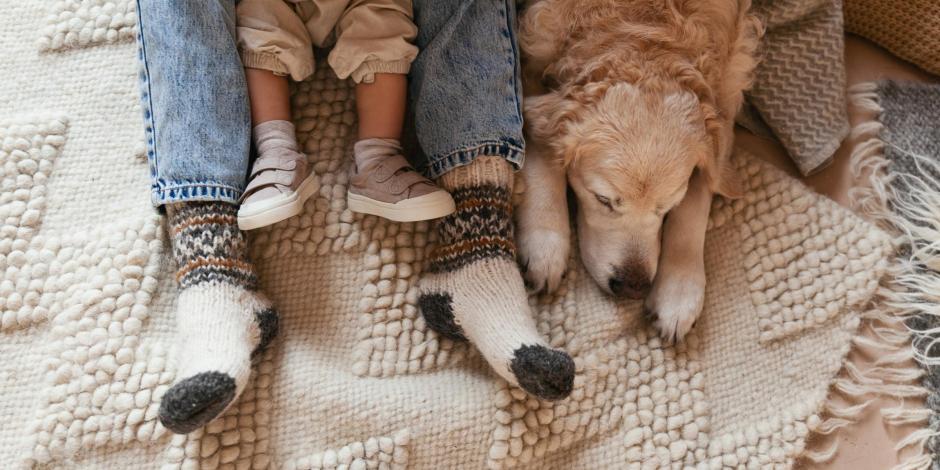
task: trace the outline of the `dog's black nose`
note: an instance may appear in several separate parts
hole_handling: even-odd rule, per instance
[[[618,268],[614,274],[608,281],[608,287],[613,294],[619,297],[624,297],[632,299],[641,299],[645,298],[651,288],[651,280],[649,275],[641,268]]]

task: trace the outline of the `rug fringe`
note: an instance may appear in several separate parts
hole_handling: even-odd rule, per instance
[[[932,458],[930,454],[925,452],[923,455],[916,456],[894,467],[894,470],[920,470],[929,468],[932,462]]]
[[[803,457],[815,463],[820,464],[826,463],[832,460],[832,459],[836,454],[838,450],[838,442],[833,442],[831,446],[827,449],[822,451],[804,451]]]
[[[940,278],[931,278],[914,268],[924,265],[940,267],[940,182],[936,192],[931,193],[929,182],[905,180],[909,187],[920,189],[900,206],[887,172],[890,162],[885,156],[886,143],[880,138],[884,127],[878,119],[883,110],[879,102],[877,83],[871,82],[852,86],[849,90],[851,105],[863,115],[863,122],[855,126],[849,136],[857,142],[851,156],[851,171],[860,185],[850,191],[850,199],[857,210],[891,235],[894,248],[910,247],[909,241],[930,235],[936,244],[913,250],[900,251],[889,267],[882,285],[876,290],[872,307],[861,314],[868,336],[860,332],[853,340],[855,350],[871,359],[874,365],[863,371],[850,361],[844,366],[845,376],[834,380],[833,388],[852,404],[834,403],[831,397],[825,408],[828,417],[813,430],[819,434],[830,434],[858,421],[877,395],[903,399],[927,396],[930,392],[919,383],[925,372],[910,359],[932,362],[912,348],[912,338],[905,321],[911,314],[924,314],[924,292],[940,292]],[[926,445],[937,434],[926,427],[909,433],[897,445],[896,450],[913,449],[913,453],[897,466],[896,470],[928,469],[932,459]],[[894,426],[927,422],[932,412],[927,408],[905,408],[901,406],[880,410],[884,422]],[[837,442],[827,450],[806,456],[812,461],[822,458],[828,461],[835,453]],[[936,306],[934,314],[940,316],[940,296],[929,303]],[[915,340],[931,341],[930,348],[936,342],[923,336],[915,336]],[[926,225],[913,224],[910,219]],[[929,212],[926,208],[939,208]],[[935,286],[936,290],[924,291]]]
[[[861,417],[862,414],[873,401],[874,400],[867,400],[867,401],[854,405],[848,405],[842,406],[831,403],[827,404],[825,411],[838,418],[856,420]]]
[[[933,412],[929,409],[923,408],[918,409],[912,408],[895,407],[891,408],[882,409],[881,412],[883,419],[890,424],[897,426],[911,424],[922,423],[928,421]]]

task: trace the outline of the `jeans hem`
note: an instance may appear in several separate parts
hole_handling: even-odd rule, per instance
[[[426,169],[426,173],[430,178],[435,179],[458,167],[468,165],[479,156],[491,156],[500,157],[511,163],[516,170],[521,169],[524,163],[525,155],[524,148],[516,142],[508,139],[481,142],[474,145],[462,148],[449,153],[428,158],[429,163]]]
[[[152,193],[151,197],[153,205],[157,207],[171,203],[203,201],[224,202],[238,205],[243,191],[230,186],[215,184],[192,184],[190,185],[179,185],[167,187],[152,188]]]

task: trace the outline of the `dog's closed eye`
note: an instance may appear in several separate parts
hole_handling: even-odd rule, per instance
[[[610,198],[594,193],[595,197],[598,201],[599,202],[610,210],[613,211],[614,209],[613,204]]]

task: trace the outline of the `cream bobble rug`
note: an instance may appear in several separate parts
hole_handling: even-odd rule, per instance
[[[601,293],[574,259],[565,285],[553,296],[529,299],[539,329],[551,346],[564,349],[575,358],[577,374],[572,396],[560,402],[538,401],[499,379],[471,347],[441,338],[427,328],[416,307],[417,281],[434,238],[427,223],[397,224],[352,214],[345,203],[355,117],[351,85],[324,71],[294,87],[293,102],[298,136],[319,178],[319,191],[299,216],[253,234],[253,253],[264,288],[281,312],[281,335],[260,360],[241,399],[217,420],[187,436],[172,435],[157,422],[157,409],[178,368],[173,316],[176,295],[162,219],[150,206],[137,93],[133,3],[126,0],[61,0],[38,3],[1,0],[0,30],[0,213],[0,405],[0,468],[455,468],[543,468],[789,467],[800,458],[826,459],[836,448],[810,452],[806,443],[810,434],[831,432],[858,414],[858,409],[830,404],[830,394],[863,389],[867,379],[842,363],[863,320],[878,317],[880,305],[873,300],[892,248],[880,230],[751,156],[740,152],[734,160],[748,187],[743,200],[714,202],[707,240],[708,289],[704,316],[685,342],[675,347],[663,344],[640,316],[640,302],[615,302]]]

